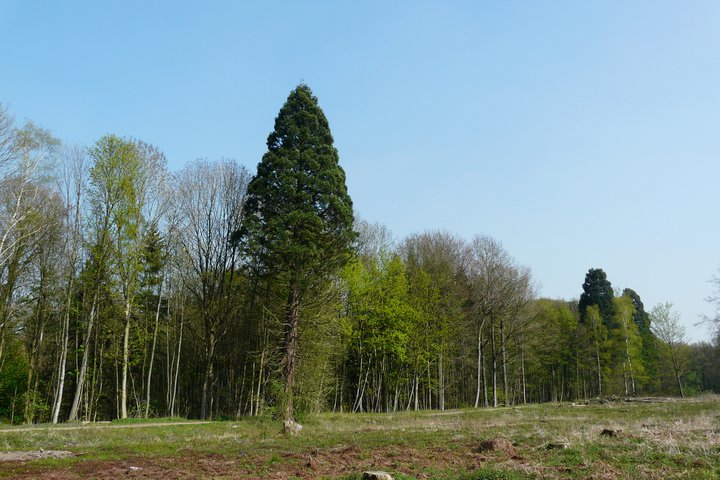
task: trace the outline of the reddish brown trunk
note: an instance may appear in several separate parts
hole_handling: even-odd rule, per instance
[[[297,286],[293,284],[290,289],[287,307],[285,333],[285,355],[283,361],[284,391],[285,399],[285,404],[284,421],[295,421],[293,401],[294,378],[295,372],[298,348],[298,342],[300,298],[299,292]]]

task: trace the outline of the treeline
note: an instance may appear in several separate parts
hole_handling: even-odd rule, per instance
[[[386,227],[355,219],[348,257],[341,246],[318,247],[312,214],[288,207],[285,213],[301,227],[285,233],[282,223],[268,221],[279,203],[263,202],[262,189],[280,185],[288,146],[308,133],[302,122],[326,128],[324,117],[308,118],[309,89],[299,86],[279,115],[263,161],[270,179],[263,187],[250,172],[233,160],[194,161],[178,172],[170,172],[159,148],[138,140],[106,135],[89,148],[69,148],[32,123],[19,128],[6,110],[0,111],[0,418],[7,422],[48,422],[158,416],[216,418],[263,414],[287,416],[288,402],[297,412],[337,411],[356,412],[483,407],[534,402],[579,400],[601,395],[684,394],[720,390],[719,342],[687,345],[672,306],[661,304],[648,313],[633,289],[616,294],[601,269],[589,270],[579,302],[536,298],[530,271],[516,262],[497,240],[480,235],[468,241],[446,232],[425,232],[394,242]],[[317,176],[323,164],[299,153],[296,188],[338,237],[342,232],[327,211],[343,212],[333,191],[323,198],[307,188],[315,175],[321,186],[345,180],[341,169]],[[334,150],[313,144],[309,151],[324,151],[331,165]],[[307,232],[314,240],[297,243],[297,231]],[[271,268],[280,262],[287,266],[282,271]],[[329,129],[322,140],[331,146]]]

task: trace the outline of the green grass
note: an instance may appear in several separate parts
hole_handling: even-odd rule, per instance
[[[300,436],[290,437],[280,433],[280,423],[264,417],[188,425],[172,425],[182,419],[114,422],[93,428],[45,428],[41,425],[26,431],[15,429],[0,431],[0,450],[69,450],[82,455],[71,459],[33,461],[25,464],[0,463],[0,478],[27,475],[41,477],[61,468],[66,476],[76,472],[78,478],[90,478],[107,468],[127,468],[125,464],[138,464],[148,473],[174,469],[191,477],[234,478],[253,477],[359,479],[363,469],[380,469],[390,472],[399,480],[430,478],[441,480],[521,479],[534,478],[658,478],[718,478],[720,474],[720,397],[710,396],[682,401],[654,403],[613,403],[582,406],[551,404],[446,412],[405,412],[390,414],[326,414],[305,416],[302,420],[304,428]],[[501,436],[512,442],[518,454],[513,456],[500,452],[477,452],[480,441]],[[600,437],[603,427],[623,430],[619,437]],[[565,449],[546,449],[551,441],[570,445]]]

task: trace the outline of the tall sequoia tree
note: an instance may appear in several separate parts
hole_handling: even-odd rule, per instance
[[[236,235],[256,275],[273,277],[275,282],[281,282],[286,293],[283,369],[283,416],[287,429],[294,421],[293,391],[298,353],[298,334],[302,307],[307,296],[322,286],[348,260],[354,238],[352,202],[347,192],[344,171],[339,165],[339,158],[327,120],[308,86],[302,84],[292,91],[276,118],[274,130],[267,139],[268,150],[258,165],[257,173],[248,185],[248,195],[241,228]]]
[[[589,306],[596,305],[598,309],[605,326],[609,328],[615,325],[613,323],[614,308],[613,299],[614,295],[611,283],[607,279],[606,273],[601,269],[597,269],[591,268],[586,275],[585,280],[582,286],[583,290],[578,305],[580,317],[580,321],[584,323],[586,319],[586,311]]]

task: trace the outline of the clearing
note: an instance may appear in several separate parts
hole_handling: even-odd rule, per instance
[[[160,421],[80,425],[16,427],[0,429],[0,451],[13,452],[0,457],[0,477],[23,479],[137,478],[310,479],[359,479],[363,470],[386,470],[398,479],[461,479],[466,480],[543,478],[554,479],[667,479],[672,478],[705,479],[720,478],[720,396],[706,396],[685,400],[650,399],[628,402],[620,400],[585,405],[561,404],[529,405],[492,409],[410,412],[387,414],[331,414],[309,415],[299,420],[305,427],[297,438],[280,434],[280,423],[264,417],[218,422]]]

